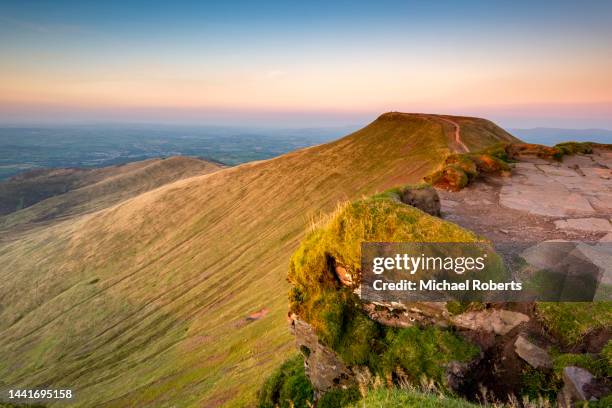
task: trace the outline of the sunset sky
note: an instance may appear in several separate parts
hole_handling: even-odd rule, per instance
[[[490,118],[507,127],[612,127],[612,2],[517,2],[461,1],[435,2],[383,1],[361,2],[295,1],[269,2],[241,1],[205,2],[73,1],[20,1],[0,1],[0,122],[127,121],[318,126],[359,123],[390,110],[476,115]]]

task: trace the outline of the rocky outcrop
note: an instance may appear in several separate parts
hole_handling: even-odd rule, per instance
[[[318,338],[312,326],[300,319],[295,315],[291,315],[290,318],[292,331],[295,336],[297,346],[303,355],[305,363],[305,370],[315,390],[317,398],[331,388],[336,387],[346,387],[355,383],[355,375],[348,366],[344,364],[340,358],[334,351],[320,343]]]
[[[400,200],[404,203],[417,208],[431,215],[437,216],[441,215],[440,208],[441,210],[440,199],[435,189],[431,187],[424,187],[414,188],[406,187],[400,193]]]
[[[362,305],[363,309],[371,319],[386,326],[402,328],[409,327],[416,325],[429,325],[448,326],[448,313],[443,303],[429,302],[422,302],[409,304],[397,303],[364,303]]]
[[[603,245],[612,213],[608,204],[609,169],[596,160],[612,164],[612,155],[605,152],[591,158],[579,157],[567,163],[549,160],[548,151],[533,150],[529,147],[511,151],[511,157],[530,160],[515,164],[513,178],[500,177],[502,165],[489,175],[485,164],[496,165],[499,158],[492,153],[483,157],[470,156],[470,164],[458,160],[447,163],[450,168],[461,170],[462,174],[485,173],[481,181],[455,193],[414,186],[390,191],[377,197],[371,213],[362,203],[352,211],[346,211],[318,235],[313,234],[307,251],[301,251],[292,265],[296,290],[291,294],[292,311],[313,321],[320,335],[319,339],[311,326],[295,317],[293,325],[298,345],[305,356],[307,372],[319,395],[334,387],[346,388],[356,383],[369,384],[374,374],[390,386],[401,384],[403,380],[418,383],[420,376],[435,376],[436,384],[473,399],[486,387],[493,398],[503,400],[510,395],[520,398],[528,384],[524,373],[533,373],[542,390],[558,392],[560,384],[558,374],[553,368],[558,366],[557,354],[552,358],[547,351],[554,346],[563,354],[600,353],[610,337],[604,334],[593,351],[577,350],[586,343],[580,339],[580,345],[554,328],[535,303],[475,303],[465,304],[417,302],[405,303],[376,301],[370,303],[360,296],[359,252],[353,248],[360,243],[341,241],[348,239],[368,241],[356,231],[346,232],[348,228],[358,229],[365,224],[364,233],[384,242],[385,233],[397,238],[398,222],[387,223],[380,208],[387,197],[396,206],[391,213],[412,210],[411,217],[425,217],[431,222],[441,222],[407,206],[399,205],[398,201],[439,217],[442,203],[444,218],[491,240],[499,254],[519,255],[539,270],[566,265],[565,258],[570,255],[590,266],[607,283],[605,272],[610,264],[608,246]],[[433,355],[442,354],[445,350],[435,347],[446,334],[460,342],[464,341],[475,351],[456,361],[458,354],[421,364],[428,356],[420,356],[420,350],[436,350]],[[594,391],[593,385],[580,385],[580,378],[574,378],[574,387],[566,392],[574,402],[584,397],[587,390]],[[585,233],[600,245],[584,245],[573,242],[578,233]],[[391,349],[392,341],[398,338],[405,342]],[[317,265],[318,270],[303,272],[305,266]],[[425,373],[420,366],[435,367],[434,371]],[[371,229],[378,225],[388,226],[373,233]],[[318,310],[329,310],[329,315],[317,314]],[[426,333],[429,338],[421,337],[413,333]],[[391,363],[379,370],[382,361]],[[541,244],[554,239],[555,245]],[[317,246],[319,242],[325,243],[325,250]],[[404,363],[411,358],[420,363]],[[395,354],[385,354],[390,348]],[[366,216],[367,223],[359,223]]]
[[[473,311],[464,313],[451,318],[453,324],[461,328],[477,331],[482,331],[502,335],[506,334],[519,325],[530,320],[529,316],[522,313],[501,309],[489,309],[482,311]]]
[[[552,361],[547,351],[544,349],[534,344],[521,335],[519,335],[514,344],[516,354],[528,363],[535,368],[552,368]]]

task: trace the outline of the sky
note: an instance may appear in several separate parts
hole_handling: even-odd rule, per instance
[[[551,2],[495,1],[261,1],[56,1],[0,0],[0,123],[75,122],[86,121],[327,126],[369,122],[384,111],[427,112],[487,117],[506,127],[612,128],[612,1]]]

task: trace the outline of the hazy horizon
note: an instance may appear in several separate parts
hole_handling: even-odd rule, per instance
[[[311,2],[298,4],[279,2],[218,4],[207,2],[71,2],[67,1],[27,3],[7,0],[0,5],[0,118],[0,122],[77,122],[81,121],[122,122],[150,122],[298,126],[323,126],[367,123],[384,111],[425,112],[485,117],[505,127],[612,128],[612,104],[611,3],[598,1],[576,4],[560,1],[552,5],[530,2],[494,3],[480,1],[424,3],[420,2]]]

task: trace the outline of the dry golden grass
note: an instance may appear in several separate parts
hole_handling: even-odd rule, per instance
[[[286,323],[288,285],[286,279],[289,256],[296,249],[309,219],[333,210],[337,204],[399,185],[416,182],[439,166],[450,152],[445,122],[413,115],[384,116],[363,129],[335,142],[294,152],[271,160],[251,163],[172,183],[99,211],[82,215],[27,232],[0,245],[0,377],[5,384],[25,388],[44,384],[51,388],[70,387],[75,389],[77,406],[243,406],[253,404],[256,390],[269,372],[288,356],[293,345]],[[249,313],[267,308],[270,312],[259,320],[244,322]],[[487,135],[498,133],[501,139],[508,134],[482,120]],[[453,118],[457,123],[469,122],[470,129],[477,129],[477,119]],[[465,139],[470,148],[480,148],[476,140]]]

